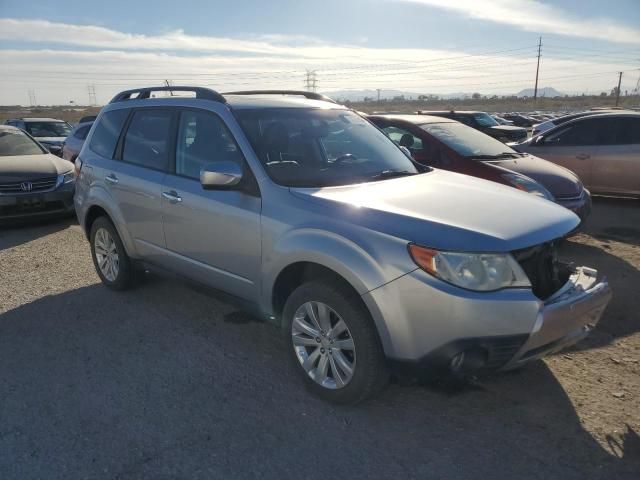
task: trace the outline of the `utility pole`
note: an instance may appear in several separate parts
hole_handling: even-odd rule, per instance
[[[377,91],[377,101],[378,105],[380,103],[380,99],[381,89],[378,88]]]
[[[538,83],[539,73],[540,59],[541,55],[542,37],[539,37],[538,51],[537,60],[536,76],[535,80],[534,95],[534,102],[537,101]]]
[[[317,88],[317,78],[316,71],[314,70],[306,70],[305,87],[306,91],[316,92]]]
[[[616,99],[615,106],[617,107],[619,104],[620,93],[621,85],[621,79],[623,74],[622,70],[620,73],[619,71],[619,77],[617,89],[616,94]]]
[[[97,102],[95,89],[95,85],[88,85],[87,87],[89,98],[89,103],[92,107],[93,106],[97,105]]]

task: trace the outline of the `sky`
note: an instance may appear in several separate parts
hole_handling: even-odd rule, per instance
[[[616,86],[619,71],[623,71],[622,91],[633,91],[640,77],[640,0],[401,0],[308,0],[144,1],[0,0],[0,104],[89,104],[93,90],[98,104],[105,103],[120,90],[169,82],[175,85],[205,85],[220,91],[257,88],[304,89],[307,70],[315,72],[318,92],[332,92],[351,89],[391,89],[427,94],[473,93],[511,94],[534,85],[539,36],[542,40],[539,87],[552,87],[564,93],[600,93]]]

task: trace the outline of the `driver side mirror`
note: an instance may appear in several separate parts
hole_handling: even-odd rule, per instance
[[[241,166],[235,162],[227,161],[221,161],[213,163],[207,164],[200,170],[200,182],[204,190],[223,189],[228,189],[237,186],[243,178],[243,172]]]

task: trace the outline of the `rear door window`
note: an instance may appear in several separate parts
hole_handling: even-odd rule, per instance
[[[134,111],[133,115],[125,136],[122,154],[123,161],[149,168],[166,171],[169,169],[170,146],[172,137],[172,121],[174,114],[171,110],[151,108],[153,109],[142,109]]]
[[[114,155],[115,148],[123,126],[129,113],[129,109],[119,109],[110,111],[105,113],[101,116],[90,141],[89,148],[95,153],[103,157],[111,159]]]
[[[597,145],[604,135],[603,131],[607,127],[598,119],[590,119],[582,121],[578,121],[549,135],[545,140],[545,145],[568,146],[578,146]]]

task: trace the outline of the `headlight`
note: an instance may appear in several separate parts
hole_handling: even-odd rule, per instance
[[[74,170],[72,170],[58,177],[60,178],[59,183],[60,185],[69,183],[75,181],[75,174]]]
[[[520,266],[510,254],[479,253],[445,252],[410,244],[409,249],[410,254],[416,264],[424,270],[444,281],[463,288],[476,291],[493,291],[505,288],[522,287],[531,287],[530,281]]]
[[[553,196],[547,189],[537,182],[525,176],[517,174],[503,174],[502,177],[510,183],[514,187],[518,189],[546,199],[555,202],[555,198]]]

